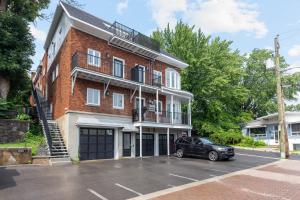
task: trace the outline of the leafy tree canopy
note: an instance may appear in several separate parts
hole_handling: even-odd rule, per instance
[[[232,41],[222,40],[218,37],[214,38],[207,36],[200,30],[195,31],[193,26],[190,26],[180,21],[172,31],[169,26],[162,31],[158,30],[152,33],[152,37],[160,42],[161,46],[169,52],[186,61],[190,65],[182,72],[182,88],[193,93],[194,97],[192,108],[193,127],[202,135],[226,131],[239,131],[242,124],[252,119],[266,114],[270,112],[276,111],[276,87],[274,69],[268,69],[266,66],[267,61],[272,58],[272,52],[267,50],[254,49],[249,56],[241,55],[239,51],[231,49]],[[288,99],[292,99],[298,87],[293,87],[299,79],[299,75],[285,75],[283,83],[293,85],[285,90],[285,94]],[[281,67],[286,69],[287,65],[283,58],[281,58]]]

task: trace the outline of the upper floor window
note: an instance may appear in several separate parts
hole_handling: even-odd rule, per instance
[[[101,59],[101,53],[98,51],[92,49],[88,49],[87,55],[88,53],[88,60],[87,58],[88,65],[97,66],[95,67],[100,67],[101,63],[100,57]]]
[[[155,70],[153,70],[153,84],[156,85],[161,85],[162,83],[162,72]]]
[[[295,123],[297,124],[293,124],[289,125],[291,126],[291,132],[293,136],[300,135],[300,123]]]
[[[125,61],[122,59],[114,57],[113,60],[113,75],[120,78],[124,78],[124,65]]]
[[[180,75],[175,69],[167,68],[166,71],[166,87],[172,88],[175,89],[181,89],[181,80]]]
[[[113,93],[113,108],[118,109],[124,109],[124,94],[117,93]]]
[[[53,70],[52,73],[52,81],[53,83],[58,76],[59,72],[59,64],[57,64]]]
[[[154,100],[155,108],[155,112],[163,113],[162,112],[162,101],[158,101],[158,110],[157,107],[156,100]]]
[[[100,104],[100,90],[91,88],[87,88],[87,105],[94,105],[99,106]]]

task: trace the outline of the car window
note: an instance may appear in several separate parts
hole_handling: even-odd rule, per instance
[[[201,138],[202,143],[205,144],[212,144],[214,143],[210,140],[206,138]]]
[[[202,144],[202,141],[198,138],[194,138],[194,139],[193,143],[197,145],[198,144]]]

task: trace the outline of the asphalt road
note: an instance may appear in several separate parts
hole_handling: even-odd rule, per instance
[[[77,200],[86,199],[118,200],[130,198],[164,189],[214,177],[241,170],[277,161],[279,153],[270,153],[245,150],[236,150],[235,160],[212,162],[204,159],[192,158],[187,158],[179,159],[175,157],[157,157],[115,160],[95,161],[86,162],[75,165],[49,167],[39,166],[25,166],[0,168],[0,200],[17,200],[21,199],[28,200],[42,199],[44,200],[67,199]],[[299,156],[294,158],[299,160]]]

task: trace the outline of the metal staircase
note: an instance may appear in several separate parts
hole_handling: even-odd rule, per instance
[[[57,123],[49,117],[48,111],[43,104],[45,103],[44,99],[42,103],[42,97],[39,97],[37,90],[32,83],[32,92],[36,105],[36,107],[39,119],[43,129],[43,132],[45,136],[48,148],[48,152],[50,156],[50,161],[52,165],[59,165],[64,164],[71,163],[70,157],[69,155],[65,144],[59,128]]]

